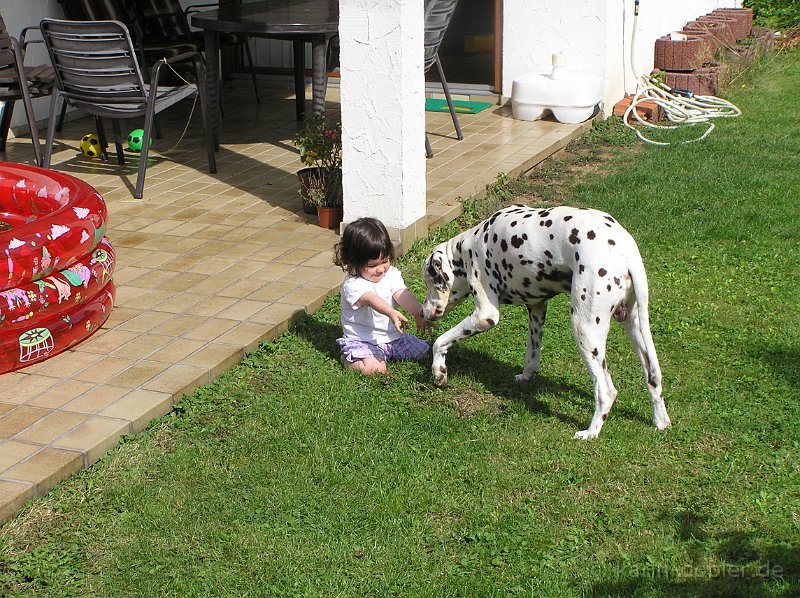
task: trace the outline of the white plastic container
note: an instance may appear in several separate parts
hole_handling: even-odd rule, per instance
[[[513,118],[530,121],[540,119],[546,110],[550,110],[559,122],[575,124],[585,121],[592,116],[598,103],[603,99],[603,80],[601,76],[571,70],[564,66],[564,58],[562,54],[553,54],[551,71],[547,73],[528,73],[513,80],[511,97]]]

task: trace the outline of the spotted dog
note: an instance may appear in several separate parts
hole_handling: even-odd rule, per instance
[[[527,347],[524,368],[517,381],[528,381],[539,372],[542,331],[549,299],[561,293],[571,293],[571,327],[581,356],[593,379],[595,404],[594,414],[588,428],[575,434],[578,439],[597,437],[617,395],[606,362],[606,342],[612,316],[622,323],[642,365],[652,403],[654,424],[661,431],[670,425],[662,394],[661,372],[649,326],[647,278],[638,247],[629,233],[610,215],[586,208],[558,207],[539,209],[518,205],[500,210],[485,221],[434,248],[423,270],[428,293],[423,305],[423,316],[430,321],[438,320],[454,305],[472,294],[475,309],[473,313],[437,339],[433,346],[432,372],[436,385],[447,384],[446,352],[455,342],[492,328],[499,322],[499,304],[525,304],[529,313]]]

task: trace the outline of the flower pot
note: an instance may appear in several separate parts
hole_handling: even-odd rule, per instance
[[[326,171],[318,167],[309,167],[296,171],[300,185],[300,193],[302,200],[304,213],[311,214],[317,213],[317,205],[311,200],[309,190],[314,183],[322,179],[326,188],[325,203],[329,205],[333,204],[341,206],[343,194],[341,169],[331,172]]]
[[[320,227],[334,230],[338,230],[343,218],[343,207],[340,206],[336,207],[329,207],[319,206],[317,210]]]

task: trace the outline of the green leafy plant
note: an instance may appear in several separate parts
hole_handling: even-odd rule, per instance
[[[327,207],[341,206],[343,201],[341,186],[342,149],[341,140],[341,123],[337,121],[328,121],[323,113],[317,113],[307,119],[303,127],[294,137],[294,145],[299,148],[301,161],[307,168],[304,185],[308,200],[316,206]]]

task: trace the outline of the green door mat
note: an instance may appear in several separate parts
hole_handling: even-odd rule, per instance
[[[464,101],[453,101],[454,108],[457,114],[475,114],[493,105],[492,103]],[[449,108],[446,99],[426,98],[425,107],[426,111],[439,112],[449,112]]]

